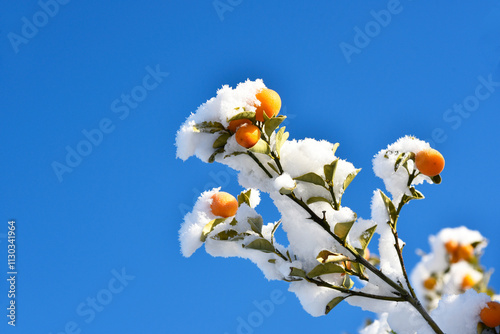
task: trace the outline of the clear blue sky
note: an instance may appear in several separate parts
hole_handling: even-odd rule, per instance
[[[238,0],[200,1],[95,2],[42,0],[4,3],[0,19],[0,139],[2,146],[0,153],[0,277],[6,278],[7,220],[17,219],[17,329],[6,325],[7,280],[0,280],[0,332],[5,333],[194,333],[237,333],[238,318],[253,317],[254,333],[318,331],[355,333],[369,315],[344,303],[327,316],[314,319],[305,312],[285,282],[267,282],[253,264],[244,260],[212,258],[201,249],[188,260],[180,255],[177,233],[185,210],[201,190],[221,184],[227,192],[240,192],[235,176],[219,165],[206,165],[193,158],[185,162],[175,159],[174,134],[186,117],[225,84],[234,85],[247,79],[263,78],[266,85],[280,93],[292,138],[313,137],[341,143],[338,154],[363,169],[350,187],[342,202],[367,219],[372,191],[383,184],[371,171],[371,156],[406,133],[432,141],[447,159],[442,185],[419,187],[428,199],[410,204],[401,215],[399,236],[407,242],[404,254],[409,269],[417,262],[416,249],[428,250],[427,237],[443,228],[464,225],[479,230],[491,240],[482,262],[488,267],[499,266],[498,194],[500,78],[500,2],[491,0],[471,3],[414,1],[331,2],[250,1]],[[281,295],[270,316],[255,317],[255,303]],[[261,204],[260,211],[268,222],[280,218],[271,205]],[[500,273],[493,274],[492,286],[500,290]]]

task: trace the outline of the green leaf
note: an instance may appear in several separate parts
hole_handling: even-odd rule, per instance
[[[343,190],[345,191],[352,181],[354,179],[361,169],[356,169],[356,170],[348,175],[345,180],[343,184]]]
[[[327,274],[340,273],[345,273],[345,269],[332,262],[328,262],[330,263],[320,264],[318,265],[310,271],[307,275],[309,277],[314,277]]]
[[[248,217],[248,219],[247,220],[252,230],[253,231],[259,234],[263,233],[262,232],[263,221],[262,217],[258,216],[259,217]]]
[[[268,143],[261,139],[259,139],[259,140],[255,145],[248,149],[252,152],[256,153],[269,154],[270,152],[270,148]]]
[[[379,191],[380,193],[386,208],[390,220],[391,226],[395,226],[394,225],[397,220],[397,213],[394,205],[390,199],[380,190]]]
[[[229,122],[235,120],[244,119],[248,119],[252,121],[256,120],[255,119],[255,112],[249,111],[246,111],[239,113],[228,120]]]
[[[208,161],[209,163],[213,163],[215,160],[216,155],[220,153],[223,153],[224,152],[224,148],[222,147],[217,149],[216,149],[213,154],[209,157]]]
[[[350,289],[354,286],[354,283],[350,277],[351,276],[347,274],[344,276],[344,280],[342,284],[345,288]]]
[[[276,167],[271,163],[273,162],[269,162],[267,163],[270,168],[274,171],[277,173],[275,174],[279,174],[279,172]]]
[[[442,181],[442,179],[440,175],[436,175],[436,176],[431,177],[432,182],[436,184],[440,184]]]
[[[291,271],[289,275],[290,276],[300,277],[305,278],[306,276],[306,274],[304,270],[298,268],[292,267],[291,266]]]
[[[335,143],[333,146],[333,155],[335,155],[336,151],[339,146],[339,143]]]
[[[194,132],[214,133],[220,131],[225,130],[224,126],[219,122],[208,122],[204,121],[204,122],[197,124],[196,123],[193,127]]]
[[[239,207],[242,203],[246,203],[249,207],[250,205],[250,203],[251,189],[248,190],[240,193],[237,198]]]
[[[283,187],[278,191],[283,195],[287,195],[292,194],[292,193],[295,188],[289,188]]]
[[[298,177],[292,178],[295,180],[311,183],[325,187],[325,182],[322,177],[315,173],[311,172],[310,172],[308,173],[307,173]]]
[[[281,220],[280,220],[276,223],[275,223],[271,232],[271,241],[273,244],[274,236],[274,235],[277,229],[281,224]]]
[[[342,241],[345,241],[346,238],[355,221],[349,221],[351,222],[338,223],[335,225],[334,230],[334,234],[338,236]]]
[[[209,233],[213,231],[214,228],[218,225],[222,223],[227,219],[225,218],[217,218],[212,220],[204,226],[200,239],[200,241],[205,242]]]
[[[234,239],[237,235],[238,237],[238,232],[234,230],[230,229],[231,230],[226,230],[219,233],[215,236],[214,235],[213,239],[218,240],[227,240]]]
[[[269,259],[268,262],[271,263],[275,264],[276,263],[276,259]]]
[[[332,163],[325,165],[324,166],[324,171],[326,182],[332,185],[332,184],[336,170],[339,159],[337,157],[337,159],[332,162]]]
[[[273,245],[267,240],[262,238],[260,238],[253,241],[249,244],[244,246],[246,248],[258,250],[267,253],[274,253],[275,249]]]
[[[280,155],[281,148],[288,138],[289,137],[289,133],[287,132],[285,132],[285,127],[283,127],[277,132],[275,142],[276,140],[276,152],[279,159]]]
[[[230,224],[232,226],[236,226],[238,222],[235,218],[233,218]]]
[[[325,315],[329,313],[332,309],[345,299],[347,297],[334,297],[326,306],[325,311]]]
[[[359,274],[363,276],[364,276],[364,266],[357,262],[351,262],[351,268],[354,272]]]
[[[399,154],[396,160],[394,167],[394,171],[396,172],[401,166],[405,166],[406,168],[408,160],[413,159],[415,158],[415,154],[412,152],[404,152],[400,154]]]
[[[213,148],[217,148],[224,147],[226,144],[231,135],[229,133],[225,132],[224,132],[215,140],[213,144]]]
[[[413,187],[412,188],[411,186],[410,191],[412,194],[412,198],[417,199],[424,199],[425,197],[424,195]]]
[[[286,116],[277,116],[271,118],[264,123],[264,131],[265,133],[268,137],[269,138],[273,132],[286,118]]]
[[[322,250],[317,256],[316,258],[320,263],[325,264],[323,263],[338,262],[348,260],[346,256],[339,253],[335,253],[327,250]]]
[[[477,334],[483,334],[483,330],[487,329],[486,325],[481,322],[478,322],[477,327]]]
[[[307,204],[311,204],[317,202],[326,202],[330,204],[331,202],[330,200],[323,197],[322,197],[316,196],[318,197],[312,197],[307,200]]]
[[[372,238],[375,232],[377,225],[374,225],[366,230],[361,234],[359,238],[363,251],[366,249]]]

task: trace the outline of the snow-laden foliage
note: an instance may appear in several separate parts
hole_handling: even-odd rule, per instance
[[[425,198],[415,187],[423,182],[440,183],[442,178],[438,175],[431,177],[421,174],[415,165],[415,154],[429,148],[429,144],[414,137],[404,137],[379,152],[373,159],[373,170],[384,181],[388,194],[381,190],[374,191],[370,219],[360,219],[351,208],[342,205],[342,196],[359,171],[354,165],[336,155],[337,144],[315,139],[288,139],[289,135],[281,124],[285,116],[264,116],[264,122],[256,121],[255,112],[260,101],[254,96],[265,87],[263,80],[247,81],[234,88],[223,86],[215,97],[200,106],[182,125],[176,135],[177,157],[185,160],[193,155],[205,162],[219,162],[239,172],[238,181],[244,189],[238,196],[239,209],[234,217],[215,217],[211,211],[212,196],[221,190],[217,188],[201,194],[192,211],[185,216],[179,235],[183,255],[188,257],[204,244],[207,252],[214,256],[247,258],[256,263],[268,280],[282,280],[290,283],[289,290],[296,294],[304,309],[313,316],[325,315],[341,301],[381,314],[379,319],[362,333],[383,333],[388,328],[398,333],[427,333],[438,332],[432,321],[423,317],[426,312],[418,303],[403,265],[402,250],[404,243],[397,234],[397,224],[402,207],[411,200]],[[443,240],[449,237],[461,242],[474,243],[477,253],[485,244],[484,238],[477,234],[457,232],[455,236],[451,233],[431,239],[434,253],[423,258],[422,265],[413,272],[417,294],[426,297],[421,288],[425,277],[449,268],[443,256]],[[465,298],[477,308],[489,297],[471,290],[465,297],[443,299],[434,312],[436,324],[443,325],[452,315],[461,299]],[[238,144],[232,131],[228,127],[230,122],[238,119],[247,119],[261,130],[261,137],[255,145],[247,149]],[[258,212],[259,192],[267,192],[282,216],[278,222],[267,222]],[[289,241],[287,247],[275,242],[274,233],[277,228],[283,228]],[[476,314],[461,319],[464,328],[471,328],[478,319]],[[378,247],[369,244],[375,232],[379,234],[378,257],[370,253]],[[483,274],[472,268],[461,268],[467,263],[456,263],[457,271]],[[443,279],[443,293],[456,293],[451,289],[447,289]],[[454,333],[467,333],[451,327]]]

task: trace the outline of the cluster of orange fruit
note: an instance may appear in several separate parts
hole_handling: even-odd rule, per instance
[[[474,258],[474,247],[470,244],[460,244],[454,240],[449,240],[444,245],[449,257],[449,261],[453,264],[463,260],[468,262]],[[462,290],[466,290],[474,286],[476,282],[472,275],[466,274],[463,278],[461,286]],[[435,277],[431,276],[424,281],[423,284],[426,289],[431,290],[436,286],[437,280]]]
[[[254,125],[250,119],[237,119],[229,122],[228,130],[235,134],[235,138],[238,144],[246,148],[251,148],[258,142],[261,137],[261,132],[258,126]],[[255,117],[256,121],[264,122],[264,111],[269,118],[277,115],[281,108],[281,98],[276,91],[266,88],[265,88],[258,91],[256,95],[257,100],[260,101],[260,105],[256,106]]]
[[[460,244],[454,240],[449,240],[444,245],[446,250],[449,255],[450,263],[456,263],[462,260],[469,261],[474,257],[474,247],[470,244]]]

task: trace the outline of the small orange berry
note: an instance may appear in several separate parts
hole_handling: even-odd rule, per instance
[[[470,274],[466,274],[463,278],[461,286],[462,290],[466,290],[474,286],[476,282]]]
[[[454,240],[450,240],[446,242],[444,246],[445,246],[446,251],[450,254],[452,254],[457,250],[458,246],[458,242]]]
[[[243,125],[244,124],[252,124],[250,120],[248,119],[237,119],[239,120],[234,120],[229,122],[229,124],[228,129],[233,133],[235,133],[239,127]]]
[[[500,303],[493,301],[491,301],[487,303],[487,307],[483,308],[480,313],[480,317],[482,322],[487,326],[491,328],[494,328],[500,325]]]
[[[472,245],[468,244],[464,245],[459,245],[456,251],[457,255],[460,261],[461,260],[470,261],[473,257],[474,253],[474,249]]]
[[[267,116],[270,117],[277,115],[279,113],[281,106],[281,99],[278,93],[273,90],[265,88],[256,93],[256,98],[261,102],[260,106],[256,106],[256,120],[263,122],[264,121],[263,112],[265,111]]]
[[[236,132],[235,137],[236,140],[238,144],[246,148],[250,148],[254,146],[259,140],[261,136],[261,132],[259,128],[256,126],[251,124],[249,125],[244,125],[239,127]]]
[[[238,209],[238,202],[235,197],[230,194],[226,192],[219,192],[214,194],[211,198],[212,199],[211,210],[214,215],[223,217],[227,218],[235,215]]]
[[[427,149],[417,153],[415,159],[415,163],[418,170],[423,174],[432,177],[437,175],[441,173],[444,168],[445,164],[444,158],[438,150],[432,149]]]
[[[423,285],[426,289],[430,290],[434,289],[435,286],[437,282],[436,278],[432,277],[428,277],[423,283]]]

